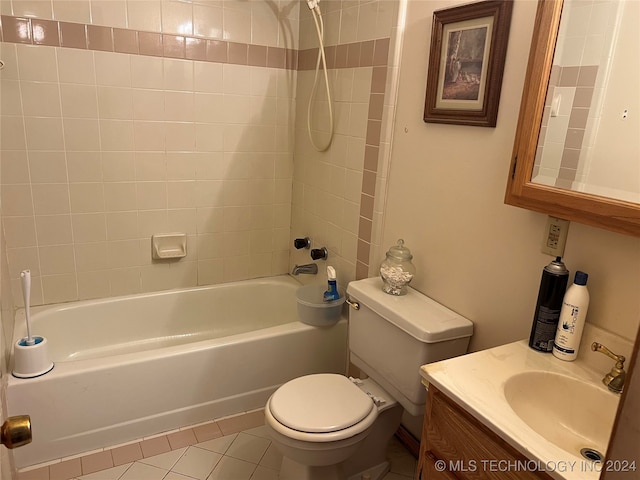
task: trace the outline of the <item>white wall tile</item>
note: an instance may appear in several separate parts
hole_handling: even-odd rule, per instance
[[[93,24],[121,28],[127,28],[127,2],[123,0],[91,0],[91,23]]]
[[[194,88],[193,66],[194,62],[190,61],[164,58],[163,69],[163,88],[166,90],[172,90],[192,92]]]
[[[50,152],[52,151],[42,152],[30,151],[28,163],[30,177],[32,184],[45,183],[63,183],[67,182],[66,156],[64,152]],[[4,153],[1,161],[5,162]]]
[[[38,246],[67,244],[72,243],[72,238],[71,215],[40,215],[35,217]]]
[[[170,121],[181,121],[185,122],[189,121],[193,121],[195,113],[194,96],[192,90],[183,92],[171,91],[164,92],[164,107],[165,105],[164,119]]]
[[[53,17],[51,2],[47,0],[12,0],[13,11],[13,15],[17,16],[34,17],[48,19],[54,18]]]
[[[96,81],[97,85],[109,86],[130,87],[132,83],[131,76],[131,65],[132,61],[129,55],[116,53],[96,51],[94,52]],[[130,2],[131,3],[146,3],[140,1]]]
[[[193,27],[194,35],[209,38],[223,38],[223,10],[221,6],[213,5],[207,5],[193,4]]]
[[[27,184],[23,184],[19,185],[7,185],[3,187],[1,193],[3,214],[10,216],[20,216],[33,215],[34,210],[31,192],[31,187]]]
[[[4,115],[22,115],[23,112],[20,89],[20,81],[3,78],[0,81],[0,112]]]
[[[0,173],[0,179],[3,185],[22,183],[29,183],[29,166],[26,153],[25,151],[4,151],[2,154],[2,159],[0,163],[1,172]]]
[[[87,119],[65,118],[63,122],[65,147],[67,151],[100,151],[100,127],[98,119]]]
[[[89,0],[52,0],[53,14],[53,19],[60,21],[80,23],[91,23],[91,4]]]
[[[59,87],[57,83],[29,82],[21,82],[20,87],[22,95],[22,102],[24,115],[29,116],[56,117],[60,117],[61,113]]]
[[[108,120],[100,120],[100,130],[101,146],[103,151],[134,151],[134,126],[132,121]]]
[[[191,2],[181,2],[169,0],[163,0],[161,4],[162,8],[162,31],[165,33],[169,33],[185,35],[193,35],[193,8]]]
[[[217,93],[221,93],[223,89],[223,64],[216,63],[194,62],[194,87],[196,92]]]
[[[127,3],[128,25],[130,29],[154,32],[159,32],[162,28],[162,13],[160,0],[137,0],[133,1],[129,0]]]
[[[25,130],[23,117],[17,116],[3,116],[0,119],[0,140],[3,148],[7,150],[24,150],[26,147]]]
[[[223,27],[224,31],[223,36],[224,40],[240,43],[251,43],[251,14],[250,9],[242,10],[244,9],[226,8],[234,2],[226,2],[223,6]]]
[[[34,211],[35,215],[44,215],[63,214],[70,213],[69,188],[68,184],[38,184],[32,186],[32,191]]]
[[[62,109],[62,114],[64,117],[87,118],[98,118],[98,111],[97,90],[95,86],[91,85],[65,84],[60,84],[60,94]],[[104,112],[101,108],[101,114]]]
[[[107,119],[114,119],[125,120],[134,118],[133,111],[134,111],[132,90],[129,88],[106,86],[101,86],[97,88],[97,98],[100,118]]]
[[[81,244],[87,242],[104,242],[107,240],[106,227],[106,215],[103,213],[95,213],[81,214],[72,214],[72,224],[74,241]]]
[[[130,57],[131,63],[131,85],[135,88],[163,89],[163,71],[164,73],[163,59],[158,57],[137,56],[133,55]]]
[[[134,141],[135,149],[139,151],[165,151],[165,125],[163,122],[141,121],[134,121],[134,125],[133,129],[134,133]]]
[[[57,48],[58,77],[61,83],[67,83],[95,85],[96,79],[94,61],[94,56],[92,51],[73,49]],[[47,57],[46,62],[50,61]],[[38,49],[43,47],[37,47]]]
[[[64,150],[64,143],[62,123],[61,118],[24,117],[25,128],[26,132],[27,148],[33,150],[60,151]]]

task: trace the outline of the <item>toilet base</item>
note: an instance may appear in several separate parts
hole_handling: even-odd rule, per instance
[[[389,464],[386,458],[386,452],[389,442],[399,426],[403,411],[402,406],[397,403],[380,413],[367,437],[363,440],[355,453],[342,462],[333,465],[319,466],[303,465],[284,455],[279,475],[279,480],[361,480],[364,474],[369,474],[372,480],[381,480],[389,470]]]

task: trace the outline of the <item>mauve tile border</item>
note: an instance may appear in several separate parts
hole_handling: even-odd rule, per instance
[[[289,49],[278,47],[230,42],[218,39],[133,30],[119,28],[25,17],[2,15],[0,33],[2,42],[72,48],[191,60],[296,70],[307,70],[315,67],[318,52],[317,48],[303,50]],[[331,69],[376,66],[386,66],[390,38],[379,39],[327,47],[326,52],[327,67]]]

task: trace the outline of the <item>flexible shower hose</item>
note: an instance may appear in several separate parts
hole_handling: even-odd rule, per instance
[[[310,3],[309,6],[313,16],[319,41],[319,50],[316,65],[314,80],[308,104],[307,121],[307,128],[310,141],[313,146],[317,151],[322,152],[326,151],[330,147],[333,137],[334,123],[331,97],[326,63],[324,43],[324,26],[320,9],[317,2]],[[322,63],[327,97],[329,118],[329,137],[327,142],[319,146],[313,138],[311,121],[312,107],[314,97],[317,89],[319,69]]]

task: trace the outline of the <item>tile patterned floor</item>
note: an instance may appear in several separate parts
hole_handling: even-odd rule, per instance
[[[272,444],[264,428],[262,411],[249,414],[178,431],[80,457],[65,459],[47,466],[18,473],[18,480],[220,480],[276,480],[281,457]],[[387,452],[392,469],[383,480],[409,480],[413,478],[417,461],[394,437]]]

